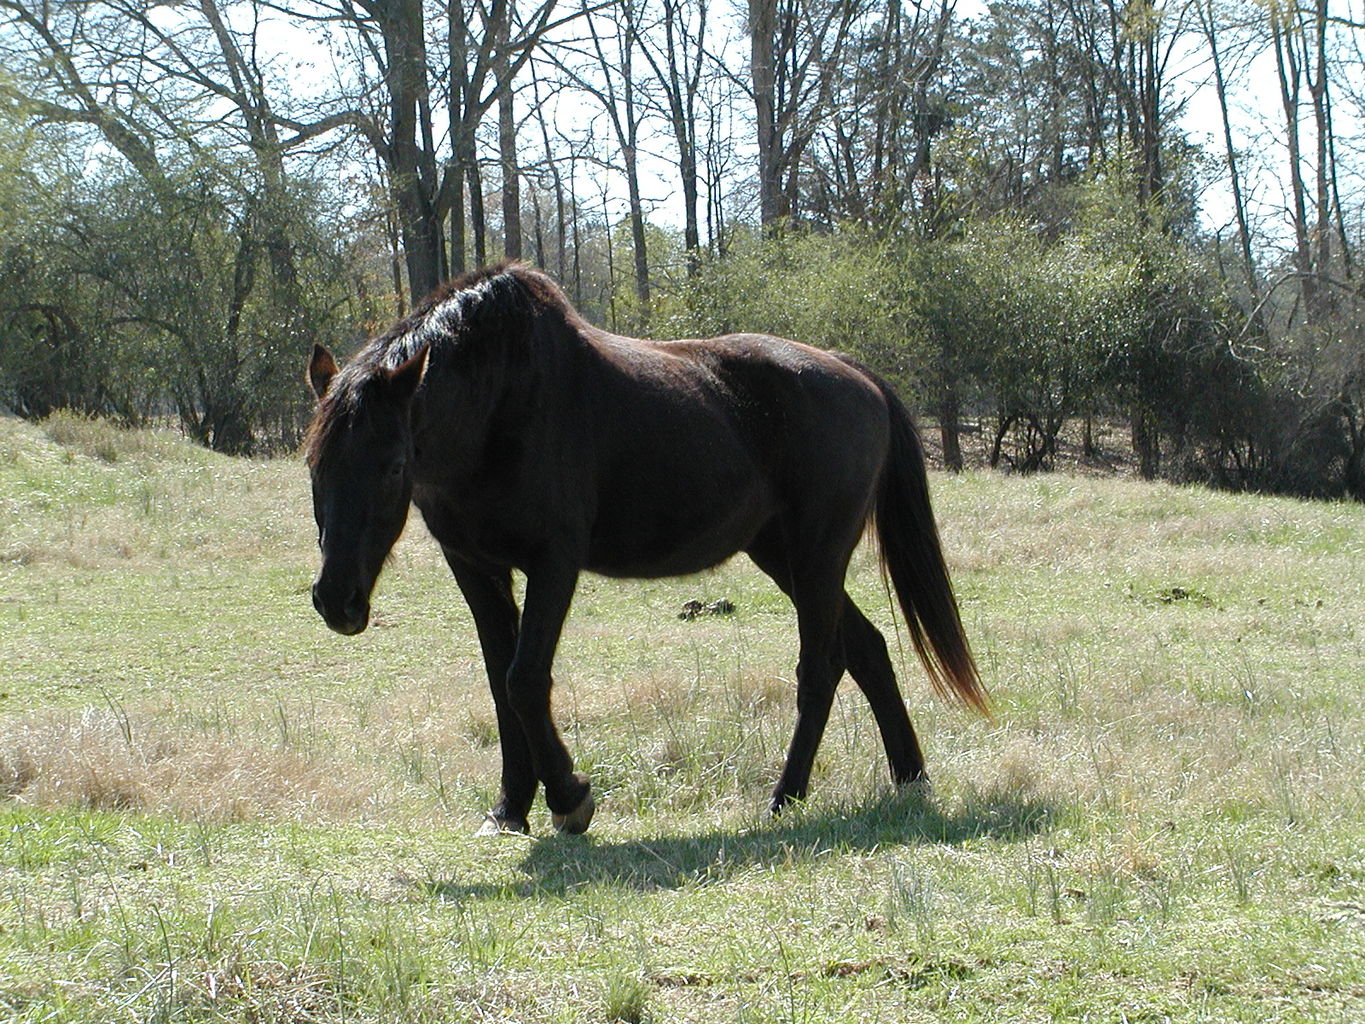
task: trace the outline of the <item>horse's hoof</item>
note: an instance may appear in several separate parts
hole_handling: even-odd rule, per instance
[[[557,831],[575,835],[584,833],[588,829],[595,811],[595,804],[590,790],[585,796],[577,808],[567,814],[562,815],[552,812],[551,816],[552,824]]]
[[[934,791],[931,780],[927,773],[921,773],[919,776],[900,785],[900,791],[912,797],[926,800],[933,797]]]
[[[476,837],[488,837],[504,835],[529,835],[529,826],[525,821],[499,818],[490,813],[485,816],[485,820],[476,833]]]
[[[779,818],[785,812],[796,813],[798,808],[804,804],[807,797],[803,794],[784,794],[772,796],[768,808],[769,817],[774,819]]]

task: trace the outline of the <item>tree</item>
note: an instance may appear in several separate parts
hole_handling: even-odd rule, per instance
[[[1225,56],[1223,27],[1220,23],[1220,14],[1212,0],[1200,0],[1196,5],[1196,12],[1208,49],[1221,122],[1223,142],[1237,231],[1238,244],[1249,297],[1253,305],[1258,303],[1260,290],[1257,266],[1252,250],[1252,239],[1238,158],[1228,100],[1228,78],[1224,68]]]
[[[660,106],[669,126],[676,150],[684,216],[684,241],[689,276],[695,276],[700,267],[700,245],[697,105],[708,57],[705,45],[709,0],[661,0],[661,9],[652,25],[641,26],[639,18],[634,22],[632,30],[663,98]]]
[[[820,125],[831,115],[831,102],[837,71],[841,66],[850,37],[850,28],[865,11],[864,0],[748,0],[748,28],[750,39],[750,73],[757,141],[760,223],[768,229],[799,215],[798,171],[801,159]]]
[[[451,206],[450,231],[453,270],[466,270],[466,249],[464,243],[464,192],[468,188],[477,264],[487,261],[486,229],[477,162],[478,129],[490,108],[499,103],[500,161],[503,169],[505,234],[510,223],[514,247],[520,250],[520,215],[515,162],[515,118],[512,98],[517,79],[543,41],[561,27],[576,19],[578,12],[556,19],[557,0],[540,0],[538,7],[518,8],[509,0],[494,0],[486,4],[463,0],[451,0],[448,6],[448,101],[452,156],[443,193]]]
[[[90,306],[86,295],[58,296],[46,306],[49,338],[61,337],[65,358],[97,375],[85,400],[74,400],[59,387],[46,403],[112,406],[129,419],[149,407],[146,386],[140,399],[124,393],[124,377],[102,353],[118,350],[117,362],[174,371],[160,398],[173,394],[188,432],[222,451],[250,451],[257,445],[263,396],[278,378],[282,359],[297,352],[311,329],[327,321],[308,305],[298,271],[301,238],[295,229],[299,194],[290,181],[260,68],[249,61],[212,0],[203,0],[171,29],[121,1],[97,4],[4,2],[13,19],[3,44],[15,73],[3,86],[14,112],[36,126],[94,133],[121,162],[86,173],[86,192],[71,190],[45,228],[67,276],[83,280],[98,301]],[[114,342],[134,325],[162,338],[177,337],[173,359],[128,358]],[[249,335],[250,311],[260,310],[271,324],[269,332]]]
[[[647,322],[650,308],[650,276],[646,222],[640,185],[639,162],[641,123],[646,113],[638,98],[639,83],[636,77],[634,60],[639,40],[639,0],[617,0],[608,19],[598,17],[584,0],[582,10],[586,34],[586,66],[576,66],[569,58],[578,52],[569,48],[557,63],[575,87],[588,95],[599,105],[611,128],[621,160],[620,169],[626,183],[632,251],[633,274],[640,328]],[[610,36],[604,31],[603,20],[611,22]]]
[[[950,127],[953,118],[948,97],[949,34],[954,10],[948,1],[913,6],[908,14],[899,0],[892,0],[880,18],[869,14],[851,27],[846,63],[835,72],[831,103],[838,112],[817,128],[807,159],[807,204],[828,226],[848,217],[891,233],[902,229],[917,201],[915,183],[930,170],[930,145]]]

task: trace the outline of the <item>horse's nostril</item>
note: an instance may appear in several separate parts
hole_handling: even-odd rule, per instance
[[[344,609],[346,616],[353,622],[358,622],[367,617],[367,604],[365,596],[360,589],[356,588],[352,591],[345,604]]]
[[[318,613],[333,630],[349,636],[363,631],[368,624],[369,614],[368,592],[362,587],[354,587],[348,590],[326,585],[320,578],[312,587],[313,604]]]

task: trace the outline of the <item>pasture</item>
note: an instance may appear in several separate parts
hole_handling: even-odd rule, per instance
[[[305,468],[296,460],[232,461],[167,437],[64,418],[38,426],[0,419],[0,1018],[19,1022],[822,1021],[1361,1021],[1365,1009],[1365,507],[1234,495],[1114,479],[934,475],[934,500],[968,631],[995,704],[993,722],[936,703],[905,640],[897,670],[935,782],[931,797],[893,791],[870,711],[850,682],[841,686],[807,801],[772,821],[763,814],[794,715],[795,619],[786,599],[742,559],[702,576],[646,583],[583,578],[556,662],[556,717],[600,804],[586,837],[554,836],[542,801],[532,812],[533,837],[475,838],[497,784],[494,716],[471,623],[436,549],[414,518],[379,586],[371,629],[353,640],[332,635],[313,611],[308,592],[317,559]],[[895,627],[871,551],[857,553],[850,590],[891,639]],[[734,614],[678,617],[692,600],[733,602]]]

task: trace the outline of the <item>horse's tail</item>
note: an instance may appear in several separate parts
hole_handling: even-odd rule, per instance
[[[912,416],[887,383],[870,374],[884,394],[890,414],[890,448],[876,500],[874,515],[883,573],[889,576],[897,594],[915,648],[937,694],[989,715],[988,698],[961,622],[930,501],[924,451]]]

